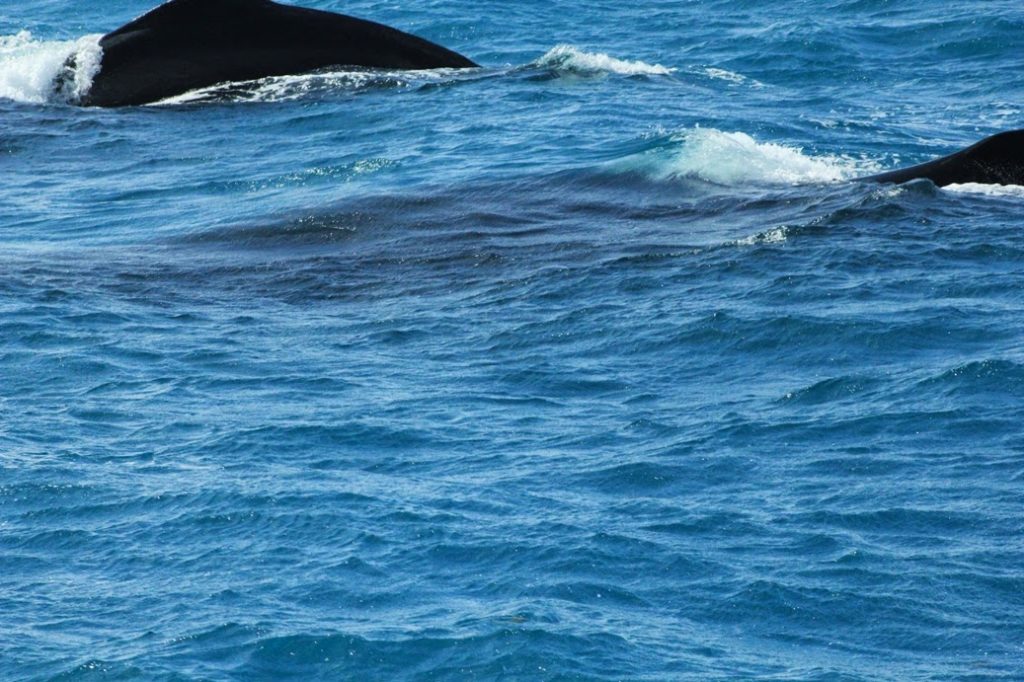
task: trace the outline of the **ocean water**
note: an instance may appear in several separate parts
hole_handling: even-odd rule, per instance
[[[69,53],[95,66],[97,38],[152,7],[149,1],[4,0],[0,13],[0,680],[560,680],[1011,681],[1024,675],[1024,187],[872,186],[849,179],[949,153],[1000,130],[1024,127],[1024,12],[1018,0],[653,1],[641,3],[307,1],[414,31],[483,63],[476,72],[332,72],[213,88],[148,107],[102,110],[71,107],[49,85]]]

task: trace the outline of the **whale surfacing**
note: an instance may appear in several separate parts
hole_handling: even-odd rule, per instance
[[[112,107],[147,104],[216,84],[305,73],[329,67],[381,68],[398,70],[477,67],[473,61],[440,45],[381,24],[331,12],[280,4],[271,0],[171,0],[100,39],[102,58],[90,88],[73,103],[85,106]],[[1024,185],[1024,129],[996,134],[958,152],[918,165],[862,178],[868,182],[901,183],[924,178],[939,186],[970,183],[1010,185]],[[78,67],[72,56],[53,83],[54,92],[66,93]]]
[[[970,183],[1004,185],[1024,185],[1024,130],[1013,130],[994,135],[956,153],[925,163],[864,178],[865,181],[900,184],[919,179],[928,179],[938,186]]]
[[[334,13],[279,4],[269,0],[171,0],[100,39],[103,55],[99,70],[88,92],[77,103],[85,106],[112,107],[146,104],[218,83],[304,73],[333,66],[396,69],[472,68],[478,65],[462,55],[418,37],[381,24]]]

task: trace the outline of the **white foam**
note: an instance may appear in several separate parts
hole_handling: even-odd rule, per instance
[[[0,36],[0,97],[24,103],[43,103],[55,101],[73,101],[87,93],[100,66],[102,51],[99,45],[100,35],[91,35],[70,41],[38,41],[26,30],[12,36]],[[55,88],[58,76],[71,56],[75,57],[76,68],[59,92]]]
[[[943,187],[944,190],[957,193],[982,195],[992,197],[1024,197],[1024,186],[1016,185],[1001,185],[974,183],[965,183],[961,184],[951,184]]]
[[[407,88],[449,80],[461,74],[459,69],[434,69],[430,70],[405,70],[401,71],[369,70],[323,71],[311,73],[271,77],[255,80],[224,83],[194,90],[159,101],[154,105],[178,105],[211,101],[252,102],[283,102],[304,99],[313,93],[338,91],[357,92],[370,89]]]
[[[698,128],[669,136],[669,143],[639,155],[634,155],[617,163],[626,170],[640,170],[658,179],[669,179],[683,177],[696,178],[719,185],[835,183],[871,172],[875,169],[863,161],[837,156],[809,156],[802,149],[773,143],[759,143],[749,135],[741,132],[725,132],[713,129]]]
[[[714,79],[721,80],[737,84],[743,84],[747,78],[741,75],[724,69],[709,67],[704,69],[704,73],[709,77]]]
[[[907,191],[906,187],[902,185],[882,185],[881,187],[872,191],[871,195],[878,200],[883,200],[895,199],[905,194]]]
[[[377,74],[354,71],[352,72],[305,74],[269,77],[264,79],[217,84],[209,87],[194,90],[158,101],[155,105],[176,105],[207,101],[212,99],[239,102],[281,102],[301,99],[316,91],[324,89],[360,89],[368,86],[374,79]]]
[[[775,228],[740,239],[732,243],[738,246],[751,246],[767,244],[779,244],[787,241],[789,234],[789,229],[785,226]]]
[[[631,61],[621,60],[602,53],[593,53],[585,52],[571,45],[562,44],[551,49],[534,64],[539,67],[581,73],[612,73],[622,75],[669,75],[676,70],[656,64],[652,65],[641,61]]]
[[[707,67],[702,70],[703,75],[709,78],[726,82],[735,85],[748,85],[755,88],[763,88],[764,86],[761,82],[749,78],[741,74],[724,69],[712,67]]]

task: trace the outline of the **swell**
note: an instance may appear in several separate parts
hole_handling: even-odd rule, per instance
[[[395,680],[462,679],[467,675],[484,678],[524,674],[548,678],[544,671],[570,665],[576,668],[576,680],[598,680],[627,670],[624,643],[615,637],[595,634],[588,637],[554,633],[524,625],[517,625],[511,616],[508,624],[477,635],[459,637],[427,636],[416,638],[375,639],[353,634],[301,634],[268,637],[263,628],[231,624],[180,639],[145,673],[149,679],[169,680],[227,674],[239,677],[307,680],[366,675],[367,671]],[[93,660],[74,665],[53,679],[93,679],[98,671],[108,677],[134,677],[146,669],[124,663]]]

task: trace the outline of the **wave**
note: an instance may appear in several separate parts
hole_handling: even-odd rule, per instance
[[[640,172],[656,180],[695,179],[719,185],[779,184],[784,185],[836,183],[874,172],[878,166],[864,160],[832,155],[810,156],[801,148],[772,143],[760,143],[746,133],[703,128],[697,128],[656,137],[641,151],[612,162],[613,169],[622,172]]]
[[[96,34],[69,41],[43,41],[35,39],[29,31],[23,31],[14,35],[0,36],[0,97],[18,102],[36,104],[72,102],[84,95],[89,89],[100,66],[102,54],[99,42],[101,35]],[[77,67],[60,78],[71,56]],[[57,85],[59,79],[62,86]]]
[[[532,67],[549,69],[561,72],[584,74],[610,73],[629,76],[642,75],[669,75],[676,70],[656,64],[652,65],[641,61],[629,61],[618,59],[602,53],[589,53],[567,44],[561,44],[553,48],[531,65]]]

